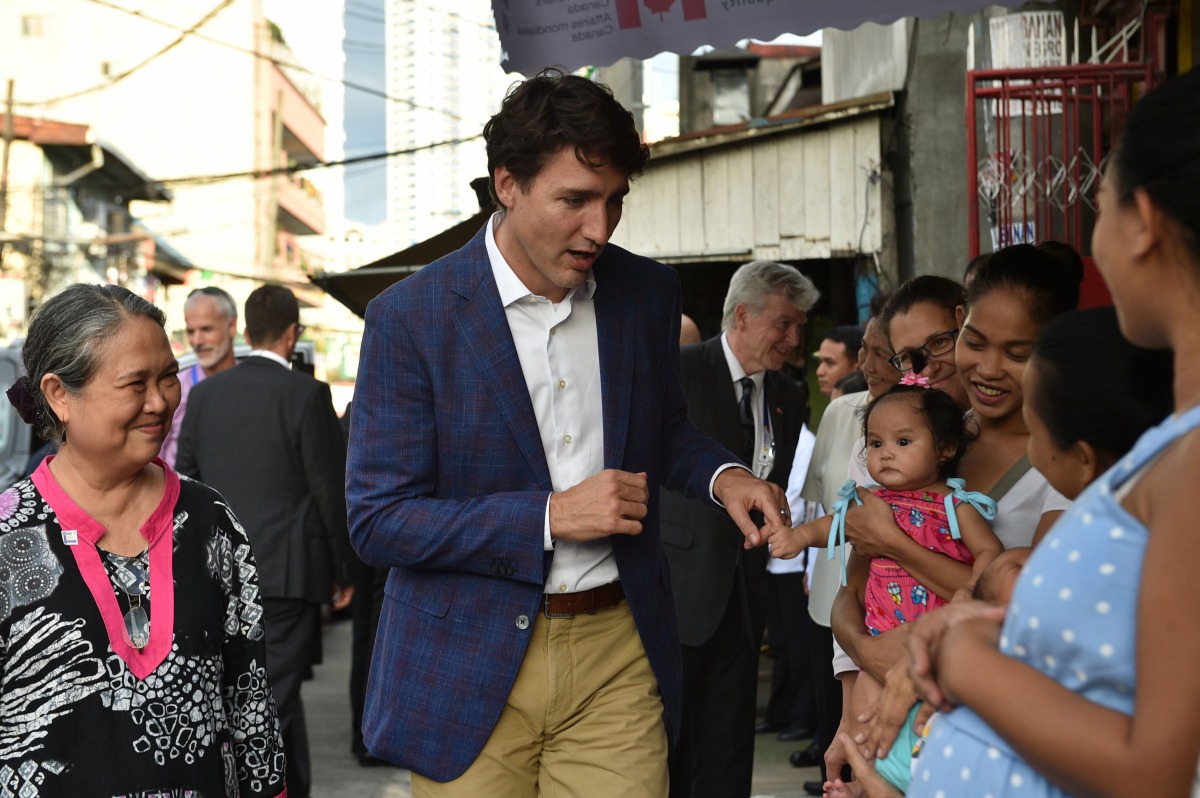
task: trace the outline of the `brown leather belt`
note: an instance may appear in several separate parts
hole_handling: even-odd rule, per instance
[[[615,606],[625,597],[621,583],[617,581],[590,590],[574,593],[544,594],[544,612],[547,618],[569,618],[582,613],[592,613],[598,610]]]

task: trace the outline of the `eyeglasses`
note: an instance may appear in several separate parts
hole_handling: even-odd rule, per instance
[[[147,556],[144,551],[140,557],[118,558],[114,555],[106,564],[107,568],[111,568],[110,576],[115,584],[127,597],[130,608],[124,613],[123,620],[125,642],[135,649],[143,649],[149,642],[150,620],[146,610],[142,605],[142,599],[149,582],[147,562],[142,560],[141,556]]]
[[[306,330],[305,325],[296,322],[296,338],[299,339],[303,336]]]
[[[918,372],[923,371],[929,359],[945,354],[953,349],[959,331],[955,329],[935,334],[926,340],[921,347],[899,351],[887,359],[894,368],[901,372],[914,371]]]

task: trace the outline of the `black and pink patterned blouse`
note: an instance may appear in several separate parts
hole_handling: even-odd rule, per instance
[[[149,616],[149,634],[139,649],[130,644],[125,625],[130,583],[115,582],[95,543],[105,531],[64,493],[50,472],[48,457],[34,474],[0,494],[0,794],[44,798],[52,796],[141,796],[274,798],[285,795],[285,762],[275,707],[265,669],[265,647],[257,572],[246,534],[219,494],[200,483],[180,478],[158,459],[167,479],[163,500],[141,530],[149,546],[139,562],[148,568],[142,606]]]

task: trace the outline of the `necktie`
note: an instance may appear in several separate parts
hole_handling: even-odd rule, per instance
[[[755,427],[752,402],[754,383],[750,377],[744,377],[739,380],[742,390],[739,402],[739,420],[743,435],[743,452],[751,453],[754,445]]]

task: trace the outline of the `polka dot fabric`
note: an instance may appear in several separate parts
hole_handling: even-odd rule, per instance
[[[1168,445],[1200,423],[1200,407],[1146,432],[1131,453],[1088,488],[1032,554],[1018,582],[1001,636],[1001,650],[1103,706],[1132,715],[1134,698],[1137,600],[1148,530],[1122,508],[1114,495],[1123,482],[1156,457]],[[1029,796],[1066,796],[1030,767],[969,708],[963,707],[939,718],[922,755],[909,794],[915,798]]]

